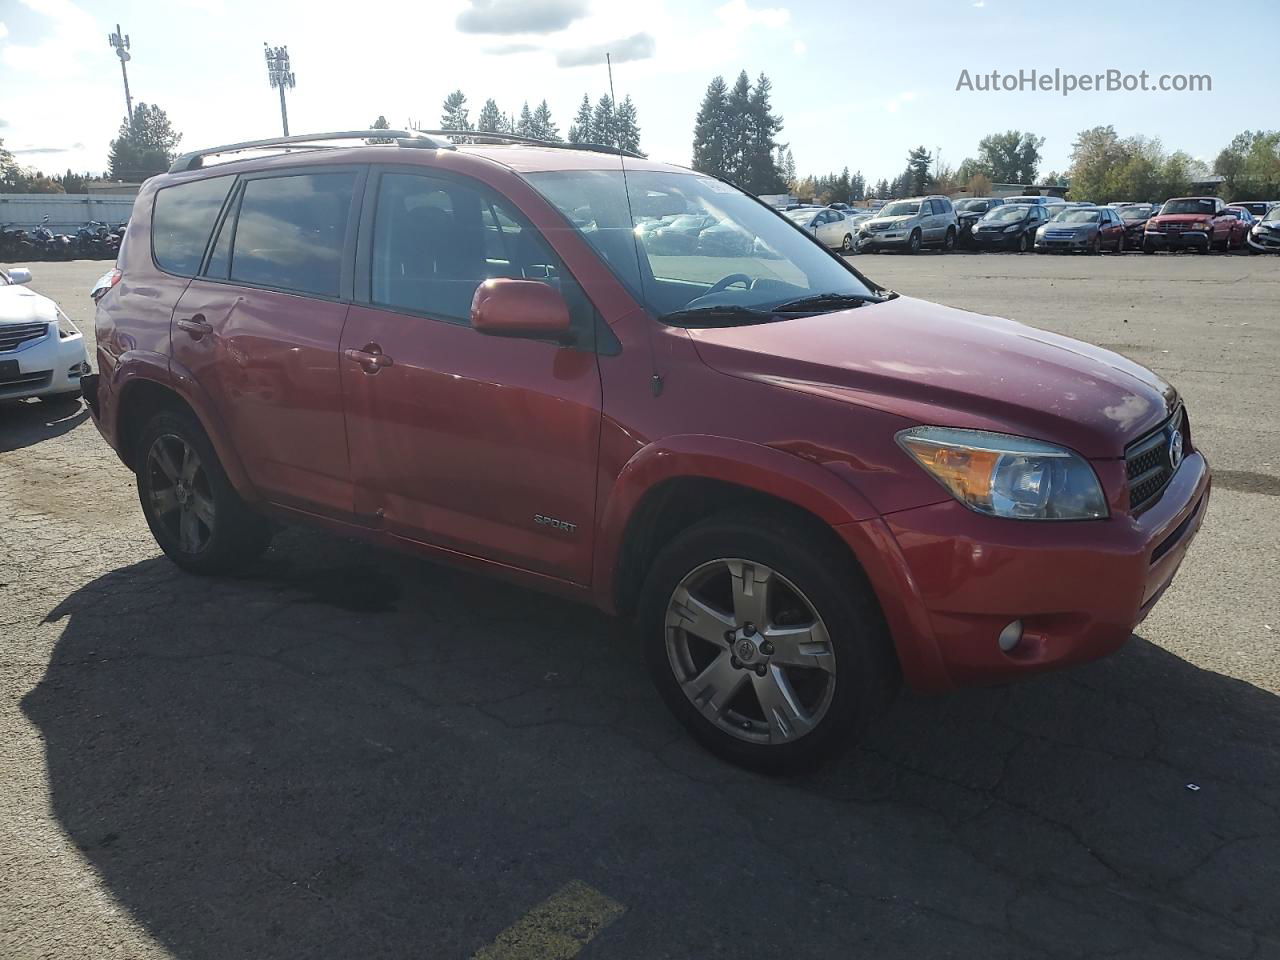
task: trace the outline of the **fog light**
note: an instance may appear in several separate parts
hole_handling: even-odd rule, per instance
[[[1009,623],[1001,632],[998,637],[998,643],[999,647],[1002,651],[1007,653],[1013,650],[1021,640],[1023,627],[1020,620],[1016,620]]]

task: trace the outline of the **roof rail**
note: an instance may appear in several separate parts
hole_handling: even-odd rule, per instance
[[[417,132],[431,136],[454,137],[460,141],[477,142],[507,143],[560,149],[581,150],[615,155],[620,154],[632,159],[647,159],[643,154],[600,143],[556,141],[500,132],[445,130],[422,130]]]
[[[331,132],[280,137],[221,145],[187,153],[178,157],[169,168],[170,173],[184,172],[201,168],[205,157],[257,149],[298,147],[306,149],[321,146],[316,141],[392,139],[400,146],[433,149],[455,149],[454,144],[433,132],[380,129]]]

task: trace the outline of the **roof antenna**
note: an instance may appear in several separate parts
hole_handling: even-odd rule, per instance
[[[641,256],[628,180],[625,168],[625,152],[619,136],[617,140],[618,153],[627,205],[630,233],[636,255],[637,275],[642,301],[647,301],[644,289],[644,271],[641,261]],[[653,342],[653,332],[651,327],[648,336],[651,362],[651,389],[655,397],[661,396],[663,388],[663,376],[658,372]],[[606,51],[606,60],[611,104],[616,116],[617,104],[612,75],[611,55]]]

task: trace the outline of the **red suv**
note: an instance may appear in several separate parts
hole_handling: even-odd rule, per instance
[[[1184,197],[1170,199],[1145,223],[1142,248],[1145,254],[1164,249],[1171,250],[1188,249],[1207,254],[1217,246],[1226,251],[1243,242],[1244,231],[1240,231],[1240,221],[1226,209],[1222,199],[1215,197]]]
[[[392,143],[285,150],[305,138],[226,147],[184,157],[140,191],[111,288],[97,305],[99,374],[85,384],[96,425],[135,474],[142,508],[160,548],[186,571],[217,574],[243,566],[266,548],[275,522],[306,522],[555,592],[634,618],[656,684],[672,710],[707,746],[740,763],[776,770],[806,766],[854,738],[903,680],[925,692],[999,681],[1100,657],[1118,648],[1168,585],[1204,516],[1211,477],[1176,391],[1151,372],[1113,353],[1030,327],[915,300],[878,286],[776,212],[721,179],[637,157],[551,144],[456,145],[431,135],[366,131]],[[680,215],[709,217],[750,243],[670,250],[645,225]],[[274,155],[204,163],[247,146],[274,148]]]

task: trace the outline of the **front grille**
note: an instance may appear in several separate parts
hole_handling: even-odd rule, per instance
[[[1131,510],[1138,510],[1155,500],[1171,480],[1175,470],[1170,460],[1170,440],[1175,430],[1181,430],[1186,443],[1185,411],[1180,407],[1164,424],[1133,443],[1125,450],[1126,473],[1129,490],[1129,505]]]
[[[1046,230],[1045,235],[1045,240],[1056,241],[1070,241],[1075,239],[1076,235],[1074,231],[1054,230]]]
[[[38,322],[32,323],[5,325],[0,326],[0,352],[6,352],[14,350],[23,343],[38,339],[44,336],[48,329],[48,323]]]

